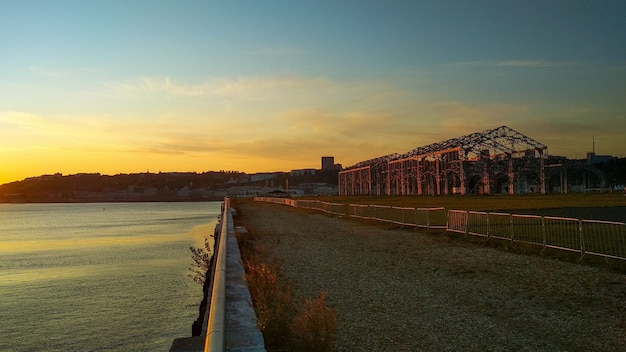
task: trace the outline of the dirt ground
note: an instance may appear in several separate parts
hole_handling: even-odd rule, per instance
[[[250,226],[259,237],[258,243],[282,261],[283,274],[294,286],[295,294],[300,297],[312,297],[324,290],[327,294],[327,302],[337,313],[338,324],[337,351],[626,351],[626,276],[603,268],[514,253],[453,239],[445,233],[427,233],[423,231],[369,223],[274,204],[243,202],[237,206],[239,217],[235,222]]]

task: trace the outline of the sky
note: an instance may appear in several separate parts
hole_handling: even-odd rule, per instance
[[[320,157],[329,155],[345,167],[361,161],[505,125],[547,145],[549,154],[582,159],[594,146],[597,154],[624,157],[626,153],[626,4],[625,0],[468,1],[357,1],[335,0],[304,1],[114,0],[0,0],[0,184],[49,173],[117,173],[232,170],[250,173],[321,167]]]

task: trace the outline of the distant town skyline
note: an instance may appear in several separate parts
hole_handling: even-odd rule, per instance
[[[596,154],[626,157],[626,22],[626,2],[620,0],[524,2],[512,1],[325,1],[309,3],[289,1],[130,1],[10,0],[0,3],[0,184],[43,174],[97,172],[104,174],[149,172],[231,170],[254,173],[319,167],[320,156],[329,155],[344,166],[390,153],[402,153],[427,144],[506,125],[548,146],[548,154],[582,159],[595,145]]]

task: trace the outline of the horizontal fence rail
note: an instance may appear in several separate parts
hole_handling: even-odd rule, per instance
[[[581,220],[581,236],[582,240],[585,245],[584,249],[585,253],[619,259],[626,259],[626,224],[618,222],[599,221],[591,220]]]
[[[626,223],[594,220],[584,220],[572,218],[545,216],[453,210],[448,210],[447,231],[461,233],[469,235],[506,240],[513,242],[524,243],[573,252],[610,258],[626,260]]]
[[[347,204],[326,202],[315,200],[296,200],[287,198],[267,197],[255,197],[255,201],[260,201],[288,205],[294,207],[318,210],[330,214],[386,222],[404,226],[417,227],[432,229],[446,229],[446,218],[445,209],[441,207],[435,208],[420,208],[398,207],[375,205]]]
[[[467,235],[506,240],[579,253],[617,259],[626,260],[626,223],[594,220],[585,220],[561,217],[513,214],[496,212],[485,212],[458,210],[446,210],[442,208],[420,208],[398,207],[381,205],[345,204],[325,202],[316,200],[296,200],[285,198],[255,197],[256,201],[268,202],[289,205],[295,207],[318,210],[329,214],[385,222],[405,226],[433,229],[444,229],[449,232],[461,233]]]
[[[542,244],[547,247],[560,249],[577,252],[584,254],[584,243],[581,230],[581,220],[571,218],[551,217],[547,216],[542,218],[542,226],[543,240]]]

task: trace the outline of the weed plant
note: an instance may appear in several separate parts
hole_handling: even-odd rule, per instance
[[[322,292],[315,298],[299,302],[294,297],[292,287],[287,281],[282,278],[280,264],[277,259],[270,260],[266,250],[261,247],[255,248],[255,234],[250,228],[246,235],[237,235],[241,251],[242,259],[246,273],[245,277],[249,288],[257,318],[257,324],[263,334],[267,351],[287,351],[320,352],[334,351],[336,339],[336,313],[326,305],[326,293]]]
[[[269,264],[252,257],[243,260],[244,268],[246,272],[245,278],[248,285],[257,317],[257,324],[264,336],[266,348],[272,347],[278,350],[282,350],[283,345],[289,341],[291,333],[290,328],[290,324],[295,314],[296,305],[293,299],[292,290],[285,284],[279,280],[280,270],[278,262],[274,261]]]
[[[211,268],[212,262],[212,254],[213,250],[210,243],[209,238],[205,238],[204,247],[196,247],[190,246],[189,248],[192,254],[193,264],[189,268],[189,277],[192,278],[194,282],[204,285],[206,278],[207,274]]]
[[[336,339],[336,317],[335,312],[326,306],[326,293],[322,291],[318,296],[313,299],[306,299],[303,308],[299,310],[293,319],[290,326],[292,334],[294,351],[333,351]]]
[[[200,302],[198,316],[192,325],[192,336],[200,336],[202,332],[202,328],[204,323],[204,319],[207,308],[209,291],[211,290],[211,278],[207,277],[212,273],[211,268],[213,267],[214,259],[212,254],[214,251],[209,238],[205,238],[204,247],[197,247],[190,246],[189,248],[192,254],[193,263],[189,268],[189,277],[199,284],[203,286],[203,298]]]

